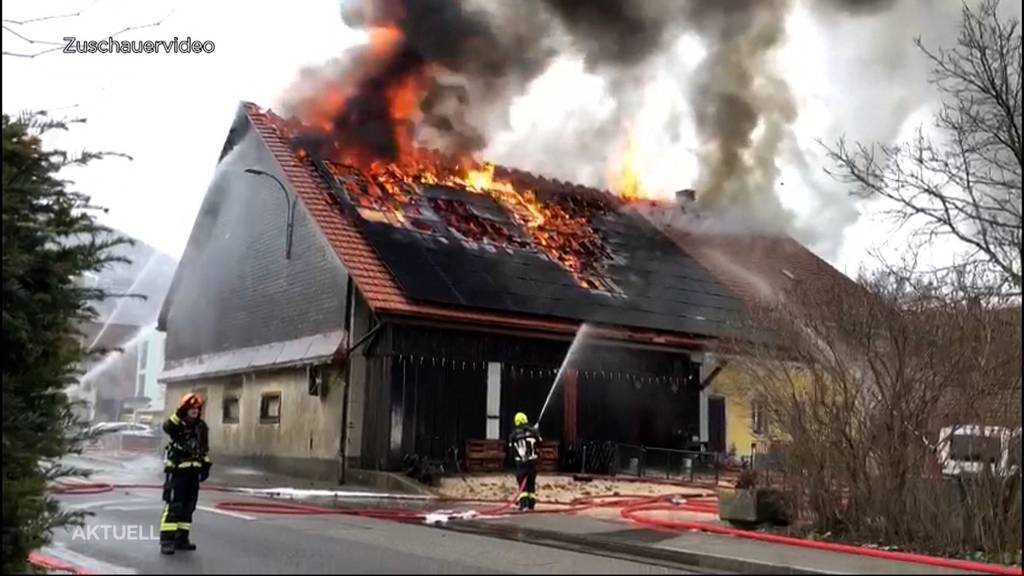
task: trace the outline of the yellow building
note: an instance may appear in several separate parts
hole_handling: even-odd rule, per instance
[[[724,447],[727,452],[734,455],[738,462],[750,457],[754,449],[764,449],[767,441],[767,422],[765,410],[751,390],[749,377],[737,368],[727,366],[719,373],[710,386],[708,394],[711,403],[720,402],[724,405]]]

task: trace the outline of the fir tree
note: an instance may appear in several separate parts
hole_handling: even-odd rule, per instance
[[[68,124],[39,113],[16,118],[2,117],[3,304],[2,319],[3,510],[2,573],[25,572],[28,553],[47,543],[54,528],[82,523],[82,515],[63,511],[47,489],[57,479],[84,472],[62,464],[62,456],[79,451],[85,437],[83,423],[75,416],[66,389],[75,383],[87,354],[77,327],[96,316],[90,303],[108,296],[101,289],[89,288],[80,281],[84,273],[96,271],[117,260],[108,250],[127,241],[96,222],[96,211],[87,196],[70,189],[71,183],[58,176],[64,167],[86,164],[108,154],[98,153],[69,154],[61,150],[44,150],[40,137],[49,130],[68,130]]]

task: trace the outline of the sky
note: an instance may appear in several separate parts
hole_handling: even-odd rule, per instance
[[[240,100],[280,109],[281,98],[303,67],[321,65],[366,38],[342,22],[337,0],[310,0],[295,2],[78,0],[63,2],[4,2],[3,51],[29,54],[50,46],[24,42],[17,34],[35,40],[55,40],[71,35],[81,40],[100,40],[129,26],[159,25],[124,32],[117,39],[150,40],[190,39],[216,43],[212,54],[64,54],[58,51],[31,58],[3,56],[2,109],[7,114],[43,108],[59,116],[87,118],[86,124],[48,138],[47,144],[71,150],[109,150],[132,155],[133,160],[109,158],[66,174],[99,205],[109,209],[100,219],[172,256],[180,257]],[[854,201],[821,170],[824,160],[819,140],[831,141],[840,134],[885,142],[907,136],[929,119],[935,104],[928,89],[925,67],[911,44],[917,34],[947,42],[960,4],[955,0],[905,0],[889,15],[830,21],[811,12],[801,0],[787,21],[787,39],[776,60],[799,106],[791,152],[780,157],[782,202],[795,212],[800,229],[829,232],[805,234],[810,247],[849,275],[872,263],[871,248],[896,249],[902,238],[878,217],[876,204]],[[527,93],[513,102],[508,131],[494,135],[487,153],[503,162],[526,140],[553,140],[571,118],[599,117],[609,106],[599,78],[588,75],[580,59],[561,58],[530,85]],[[670,141],[661,138],[667,113],[682,100],[677,83],[655,76],[645,88],[645,107],[635,121],[640,138],[637,161],[648,187],[664,192],[686,187],[696,178],[695,142],[687,138],[693,123],[680,119],[683,138]],[[703,51],[697,39],[682,36],[676,44],[681,75],[700,63]],[[18,24],[7,21],[74,13],[80,15]],[[804,171],[795,163],[797,155],[808,159]],[[544,171],[543,162],[519,167]]]

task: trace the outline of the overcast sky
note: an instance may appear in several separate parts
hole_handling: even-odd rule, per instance
[[[4,2],[5,26],[33,40],[60,40],[63,36],[100,40],[122,29],[163,20],[159,26],[127,32],[117,38],[140,40],[190,39],[215,42],[213,54],[46,54],[33,59],[3,57],[3,112],[12,114],[25,109],[50,109],[56,114],[86,117],[89,122],[49,141],[67,149],[113,150],[134,156],[133,161],[110,158],[69,175],[99,205],[110,208],[103,221],[176,257],[182,252],[238,103],[246,100],[273,107],[303,67],[320,64],[363,40],[363,35],[346,27],[340,18],[337,0],[268,3],[246,2],[80,0],[71,2]],[[912,133],[915,126],[927,122],[932,107],[923,70],[910,43],[916,34],[944,35],[956,16],[959,0],[903,0],[904,13],[840,22],[819,18],[799,6],[787,21],[787,41],[777,58],[801,108],[794,129],[798,145],[812,163],[822,160],[815,140],[843,133],[889,139]],[[810,181],[792,166],[783,166],[784,202],[806,223],[833,231],[833,237],[812,247],[851,275],[866,260],[866,250],[889,237],[888,228],[871,215],[872,207],[852,203],[812,165]],[[599,78],[588,77],[580,62],[569,59],[556,63],[513,107],[511,133],[496,136],[491,150],[500,159],[527,134],[538,135],[557,127],[566,114],[600,114],[603,105]],[[695,177],[694,145],[664,145],[649,137],[638,158],[651,186],[665,191],[690,185]],[[650,90],[650,113],[637,122],[660,130],[659,106],[680,96],[654,78]],[[3,34],[3,51],[31,53],[49,46],[28,44],[6,29]],[[689,56],[682,64],[685,69],[698,63],[702,52],[693,39],[679,39]],[[17,25],[5,22],[82,11],[80,16]],[[900,77],[891,77],[893,61],[904,67]],[[912,12],[914,4],[930,8],[922,17]]]

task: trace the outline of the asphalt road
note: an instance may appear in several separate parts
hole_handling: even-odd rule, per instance
[[[685,573],[663,567],[470,534],[457,533],[432,527],[345,516],[277,516],[229,513],[215,509],[218,500],[239,500],[238,496],[211,492],[202,494],[193,522],[193,539],[199,550],[167,556],[159,554],[158,521],[162,505],[158,490],[133,489],[94,495],[61,497],[66,506],[90,511],[86,529],[55,532],[53,545],[42,552],[98,573],[433,573],[635,573],[650,574]]]

